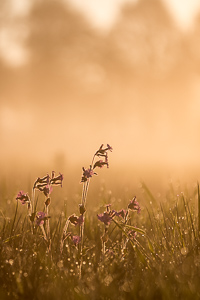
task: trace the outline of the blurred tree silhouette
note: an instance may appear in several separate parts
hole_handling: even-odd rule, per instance
[[[54,86],[61,89],[61,91],[66,89],[66,85],[71,91],[76,91],[79,84],[87,78],[88,65],[93,64],[99,59],[100,51],[100,44],[99,39],[90,28],[88,24],[81,15],[71,9],[61,1],[56,1],[50,0],[35,3],[30,13],[29,20],[30,35],[27,44],[29,48],[31,56],[30,66],[34,82],[37,82],[40,86],[42,78],[43,89],[45,86],[45,80],[48,86],[48,90],[53,88]],[[51,81],[51,86],[49,86],[49,81]]]
[[[110,46],[115,54],[116,59],[118,60],[130,70],[134,71],[136,75],[149,76],[160,76],[167,72],[170,72],[179,65],[182,58],[181,46],[182,44],[182,36],[180,32],[174,25],[168,13],[160,0],[141,0],[134,4],[129,4],[124,6],[122,10],[121,17],[116,25],[113,29],[110,35]]]
[[[77,56],[85,52],[86,38],[88,43],[91,33],[88,25],[84,20],[82,16],[70,9],[60,1],[55,1],[51,0],[49,1],[37,1],[33,6],[29,16],[29,23],[30,35],[28,41],[28,45],[31,51],[32,62],[42,65],[50,65],[56,62],[62,61],[63,57],[68,60],[77,60],[81,58]]]

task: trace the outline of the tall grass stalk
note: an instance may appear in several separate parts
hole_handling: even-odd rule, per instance
[[[198,199],[198,237],[200,237],[200,194],[199,185],[199,181],[197,184]]]
[[[12,236],[14,231],[14,227],[17,215],[18,207],[18,200],[17,202],[15,212],[14,218],[12,224],[10,234],[10,240]]]

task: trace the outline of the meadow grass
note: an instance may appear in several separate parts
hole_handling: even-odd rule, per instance
[[[34,194],[34,207],[28,207],[29,199],[25,198],[25,205],[21,205],[20,200],[16,201],[17,191],[12,189],[6,190],[1,182],[0,249],[0,299],[94,299],[200,299],[200,287],[199,283],[200,265],[200,236],[199,232],[200,220],[200,200],[199,185],[189,192],[178,190],[172,186],[166,192],[158,201],[145,182],[141,183],[142,194],[139,198],[134,195],[130,198],[123,197],[119,203],[115,198],[110,199],[108,191],[100,189],[101,205],[86,207],[86,192],[89,198],[94,199],[97,195],[97,188],[88,192],[88,179],[90,179],[90,171],[84,173],[88,168],[83,171],[83,191],[80,205],[74,208],[74,214],[68,213],[64,200],[58,205],[55,199],[59,199],[61,181],[50,181],[54,189],[51,195],[51,205],[48,204],[50,189],[45,195],[43,190],[52,178],[61,178],[54,175],[49,180],[45,177],[36,180],[34,185],[43,184]],[[43,212],[42,218],[37,217],[38,212]],[[53,186],[56,182],[57,187]],[[12,199],[9,203],[8,199]]]

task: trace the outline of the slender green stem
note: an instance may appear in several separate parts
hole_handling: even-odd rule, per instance
[[[32,192],[32,213],[36,212],[35,211],[35,206],[34,208],[35,202],[35,190],[33,187]]]
[[[86,182],[84,182],[83,185],[82,191],[81,204],[84,205],[84,201],[85,193]]]
[[[105,255],[106,249],[105,241],[102,241],[102,249],[103,255]]]
[[[14,230],[14,226],[16,219],[18,208],[18,200],[17,203],[14,217],[11,229],[10,234],[10,239],[12,236],[12,234]]]
[[[70,222],[68,218],[63,229],[62,239],[61,240],[60,251],[62,254],[63,251],[64,241],[66,237],[66,233]]]
[[[43,235],[44,238],[47,243],[48,241],[47,237],[43,224],[41,224],[40,227],[42,231]]]
[[[95,153],[92,159],[91,166],[92,169],[93,167],[94,161],[96,154],[97,153]]]
[[[47,237],[49,241],[50,238],[50,225],[49,218],[46,220],[47,224],[46,222],[47,226]],[[46,207],[46,211],[47,217],[49,212],[48,206],[47,204]]]
[[[81,243],[79,245],[79,254],[80,258],[79,273],[79,278],[81,278],[82,274],[82,270],[83,256],[82,257],[83,253],[83,244],[84,228],[84,222],[80,227],[80,231]]]
[[[88,181],[86,183],[85,192],[83,202],[84,207],[86,204],[87,195],[89,187],[90,179],[88,179]]]

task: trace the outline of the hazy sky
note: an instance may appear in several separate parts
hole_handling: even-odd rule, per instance
[[[130,3],[135,3],[141,0],[70,0],[64,0],[75,8],[82,12],[95,28],[106,31],[115,23],[120,13],[120,9],[123,4]],[[12,26],[12,22],[9,22],[0,29],[0,47],[1,57],[9,64],[16,66],[26,63],[28,59],[28,53],[23,46],[23,41],[28,33],[25,28],[19,32]],[[200,0],[160,0],[163,1],[169,10],[178,26],[183,30],[187,30],[191,28],[196,15],[200,9]],[[14,17],[26,15],[28,13],[31,6],[31,1],[25,0],[10,0],[6,6],[10,21]]]
[[[141,0],[70,0],[63,0],[82,12],[95,28],[106,32],[116,21],[120,14],[120,9],[123,4],[130,3],[135,3]],[[26,28],[21,28],[20,32],[15,30],[15,26],[12,26],[12,21],[10,21],[0,29],[0,47],[1,57],[9,64],[16,66],[21,65],[27,62],[29,57],[28,53],[23,46],[23,42],[26,38],[28,32]],[[163,1],[169,10],[178,26],[183,30],[187,30],[191,28],[196,15],[200,8],[200,0],[160,0]],[[8,15],[10,20],[14,17],[27,15],[31,6],[31,1],[25,0],[10,0],[6,6]]]
[[[177,156],[181,163],[189,157],[189,163],[191,163],[190,155],[192,150],[192,160],[199,156],[200,142],[197,135],[200,128],[199,118],[200,80],[199,74],[195,74],[195,78],[191,77],[188,81],[179,82],[179,76],[173,84],[167,82],[162,88],[159,84],[158,92],[155,85],[143,92],[143,88],[139,87],[129,91],[123,85],[118,87],[114,86],[108,93],[106,107],[101,107],[101,103],[95,106],[98,96],[93,103],[93,110],[92,119],[87,117],[87,106],[78,107],[81,101],[77,102],[69,99],[68,114],[66,118],[64,109],[59,111],[59,115],[50,135],[38,133],[34,126],[38,124],[38,114],[27,105],[29,100],[27,96],[27,104],[22,107],[16,107],[6,94],[0,112],[0,131],[1,145],[5,141],[6,147],[2,147],[6,155],[8,151],[13,152],[13,145],[17,145],[14,154],[29,153],[29,143],[21,146],[20,140],[25,141],[33,135],[41,145],[33,156],[41,155],[45,156],[47,150],[53,152],[65,149],[68,154],[79,157],[80,148],[87,143],[87,149],[83,148],[81,154],[83,156],[89,151],[101,143],[109,143],[116,149],[113,154],[116,160],[120,157],[129,161],[133,148],[135,154],[141,155],[144,161],[153,157],[154,161],[158,161],[157,153],[165,151],[160,160],[168,156],[173,161],[177,161]],[[7,11],[10,19],[0,29],[0,55],[11,64],[19,65],[26,61],[26,53],[22,42],[26,40],[26,26],[22,27],[17,21],[13,21],[14,17],[27,14],[30,8],[30,3],[36,0],[9,0],[13,3],[7,2]],[[133,3],[141,0],[65,0],[83,12],[95,27],[106,29],[113,25],[120,13],[120,5],[129,2]],[[185,30],[191,28],[192,22],[200,7],[200,0],[163,0],[179,26]],[[123,91],[123,97],[130,99],[125,104],[121,97]],[[154,110],[151,117],[149,113],[152,104]],[[70,143],[74,140],[73,147],[68,146],[68,138]],[[136,110],[132,106],[133,97],[135,100]],[[47,123],[52,120],[55,112],[53,112]],[[106,125],[102,126],[102,119],[101,112]],[[15,30],[15,26],[19,26],[19,31]],[[51,144],[49,149],[45,143]],[[31,141],[35,145],[34,137]],[[121,104],[124,109],[119,109]],[[96,114],[96,107],[99,114]],[[148,151],[145,150],[148,144]],[[183,103],[180,107],[178,103]],[[107,105],[110,100],[110,106]]]
[[[111,26],[115,21],[119,14],[121,5],[128,3],[135,3],[140,0],[77,0],[63,0],[67,3],[68,2],[85,14],[94,25],[101,28],[107,28]],[[198,12],[200,8],[200,0],[160,0],[165,3],[168,9],[169,9],[177,23],[183,28],[187,28],[191,25],[194,18]],[[13,8],[16,14],[26,14],[30,7],[32,1],[22,0],[11,0]]]
[[[75,7],[81,10],[91,21],[95,26],[103,28],[107,28],[113,24],[117,17],[120,12],[120,6],[126,3],[135,3],[140,0],[83,0],[64,0],[71,3]],[[192,25],[192,22],[197,13],[200,8],[200,0],[161,0],[164,2],[179,26],[184,29],[186,29]]]

